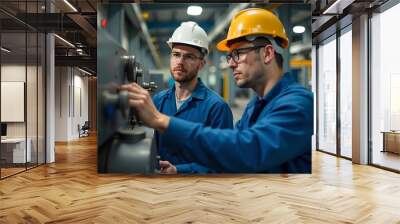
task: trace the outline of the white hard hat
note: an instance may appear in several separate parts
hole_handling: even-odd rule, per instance
[[[189,22],[182,22],[180,26],[175,30],[172,36],[167,42],[167,43],[172,50],[172,45],[175,43],[180,43],[195,46],[201,48],[203,53],[206,55],[208,52],[208,47],[209,41],[207,35],[207,34],[197,23],[192,21],[187,21]]]

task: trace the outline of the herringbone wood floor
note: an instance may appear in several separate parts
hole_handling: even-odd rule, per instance
[[[313,153],[313,175],[230,175],[208,176],[149,176],[127,175],[99,175],[96,171],[96,142],[92,136],[79,141],[56,145],[56,163],[40,167],[0,181],[0,223],[173,223],[383,223],[400,223],[400,175],[372,167],[355,165],[348,161],[318,152]]]

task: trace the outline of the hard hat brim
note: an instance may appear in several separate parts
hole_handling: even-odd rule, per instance
[[[218,46],[216,46],[219,51],[223,51],[225,52],[230,51],[230,49],[227,44],[228,40],[226,39],[225,39],[221,41],[216,45]]]
[[[227,52],[231,50],[232,49],[228,47],[228,41],[235,40],[235,39],[239,39],[240,37],[236,38],[234,38],[230,40],[226,39],[223,40],[219,42],[216,46],[219,51]],[[279,38],[281,42],[280,45],[283,48],[287,48],[288,46],[288,39],[284,38]]]

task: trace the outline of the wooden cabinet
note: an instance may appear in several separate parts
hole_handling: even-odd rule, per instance
[[[397,132],[391,131],[389,132],[382,132],[383,134],[383,152],[390,152],[400,154],[400,131],[395,131]]]

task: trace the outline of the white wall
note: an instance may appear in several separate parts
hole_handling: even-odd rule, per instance
[[[7,137],[12,138],[23,138],[26,136],[30,139],[32,155],[32,161],[36,162],[37,154],[38,153],[39,163],[44,163],[44,144],[45,146],[44,137],[45,132],[44,129],[44,124],[45,124],[43,111],[44,107],[44,99],[43,78],[42,67],[22,64],[3,64],[1,67],[1,75],[2,81],[16,82],[25,82],[26,86],[26,104],[22,108],[22,113],[26,113],[26,121],[22,122],[7,122]],[[12,113],[10,107],[1,107],[2,113],[5,110]],[[8,96],[2,96],[3,98]]]
[[[20,81],[25,82],[25,75],[26,73],[25,68],[26,70],[25,65],[22,65],[15,64],[11,65],[2,65],[1,68],[1,80],[4,81]],[[12,123],[7,123],[7,136],[10,137],[25,137],[25,123],[23,122],[10,122]],[[5,110],[8,108],[1,108],[1,110]]]
[[[79,138],[78,128],[78,124],[83,125],[88,119],[88,78],[81,72],[75,68],[69,67],[56,67],[56,78],[55,109],[56,128],[55,139],[57,141],[67,141]],[[80,112],[80,105],[82,111]]]
[[[74,80],[73,84],[74,88],[74,93],[73,91],[74,96],[72,96],[74,100],[74,104],[70,104],[75,106],[73,107],[72,114],[71,126],[72,128],[70,133],[73,139],[74,138],[78,138],[79,135],[77,126],[79,125],[77,124],[83,125],[85,121],[88,121],[88,78],[87,76],[83,77],[84,74],[80,72],[81,71],[75,69],[74,72]],[[78,75],[77,74],[76,76],[77,72],[79,72]]]
[[[1,68],[1,77],[2,81],[21,81],[25,82],[25,76],[26,72],[25,69],[25,64],[23,65],[19,65],[15,64],[13,65],[2,65]],[[32,66],[28,66],[28,70],[32,69]]]
[[[68,141],[68,132],[67,128],[68,116],[69,116],[68,111],[68,102],[69,98],[68,93],[69,78],[68,73],[68,67],[56,67],[55,70],[55,141]]]

